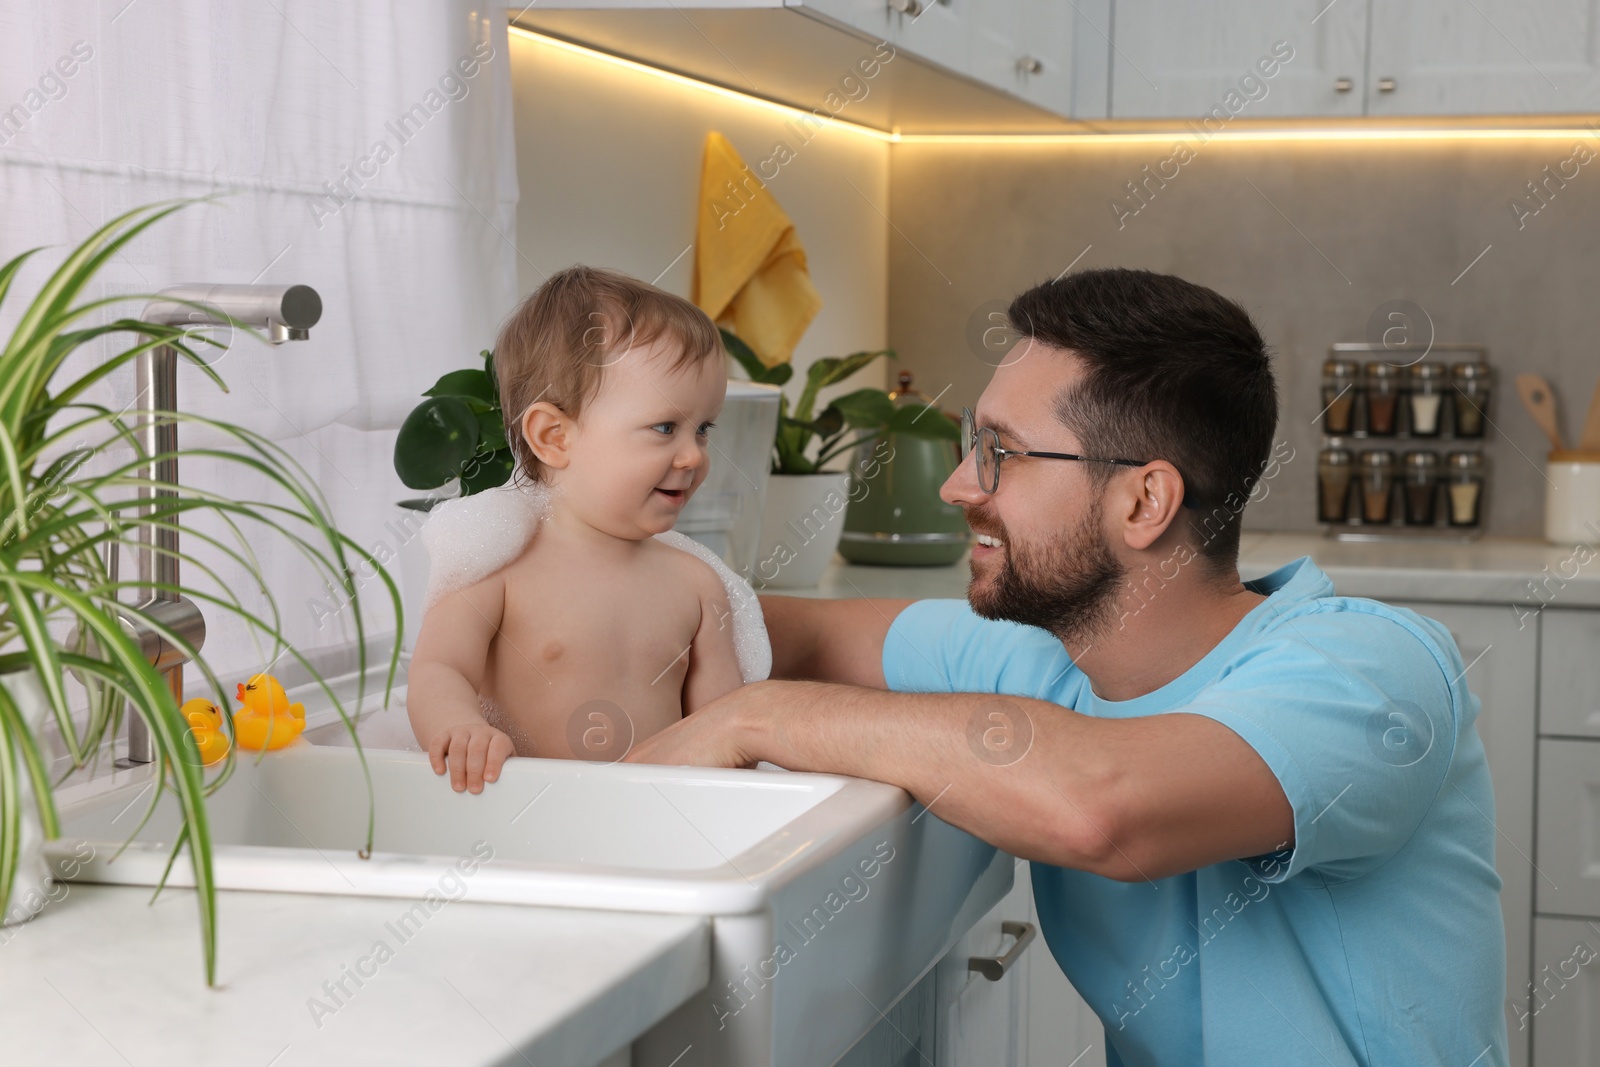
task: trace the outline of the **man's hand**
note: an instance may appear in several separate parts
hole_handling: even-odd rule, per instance
[[[785,685],[798,684],[764,680],[741,686],[712,701],[668,728],[635,745],[624,758],[624,762],[651,763],[684,766],[753,767],[761,758],[748,749],[744,717],[772,707],[777,694],[774,690]]]
[[[486,783],[497,780],[505,760],[515,754],[514,744],[507,734],[482,722],[474,724],[461,724],[439,731],[429,743],[430,762],[436,774],[450,773],[452,788],[458,792],[467,790],[475,794],[481,793]]]

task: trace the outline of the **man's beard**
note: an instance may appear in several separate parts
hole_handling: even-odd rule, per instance
[[[997,524],[983,522],[973,527],[1002,538],[1005,544],[995,573],[981,586],[975,576],[969,587],[969,601],[975,614],[985,618],[1012,621],[1045,629],[1061,640],[1071,654],[1081,653],[1101,635],[1115,617],[1118,591],[1126,572],[1105,542],[1101,532],[1103,508],[1098,498],[1077,526],[1056,539],[1035,548],[1014,543]]]

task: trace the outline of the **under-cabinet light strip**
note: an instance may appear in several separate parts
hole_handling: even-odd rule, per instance
[[[825,127],[855,134],[882,142],[892,142],[902,139],[897,134],[823,115],[701,80],[554,37],[530,31],[518,26],[510,26],[510,32],[545,45],[636,72],[660,78],[679,85],[772,111],[790,118],[803,117],[822,123]]]
[[[816,113],[513,25],[509,32],[544,45],[793,118],[802,116],[830,128],[886,143],[940,145],[1092,145],[1171,144],[1176,138],[1237,143],[1294,141],[1355,141],[1413,143],[1455,140],[1462,141],[1600,139],[1600,125],[1586,127],[1508,128],[1282,127],[1207,131],[1194,119],[1181,128],[1121,132],[953,134],[908,134],[886,131]]]

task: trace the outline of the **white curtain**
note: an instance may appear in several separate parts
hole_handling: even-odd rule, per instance
[[[231,391],[221,394],[195,367],[180,367],[178,407],[265,433],[295,454],[327,495],[339,525],[357,542],[393,562],[409,532],[394,501],[419,494],[400,485],[390,462],[396,430],[423,390],[447,370],[474,365],[517,295],[514,217],[517,194],[504,9],[456,0],[317,3],[310,0],[111,0],[47,5],[0,0],[0,260],[44,244],[0,314],[0,329],[10,330],[27,298],[69,247],[103,222],[135,205],[171,198],[221,194],[158,225],[106,268],[93,295],[145,294],[180,282],[306,284],[320,292],[325,310],[309,341],[270,347],[242,336],[214,364]],[[351,619],[291,548],[260,536],[251,542],[280,606],[285,633],[302,649],[337,646],[355,637]],[[264,650],[225,612],[208,609],[207,658],[220,669],[241,674],[262,668]],[[193,460],[180,470],[180,482],[240,497],[267,498],[270,491],[229,466]],[[263,607],[237,569],[215,554],[219,575],[248,606]],[[93,399],[120,409],[134,396],[131,368]],[[368,602],[369,634],[396,630],[385,597]],[[213,444],[186,427],[182,446]],[[112,352],[84,352],[79,371]],[[184,550],[207,554],[196,536]]]

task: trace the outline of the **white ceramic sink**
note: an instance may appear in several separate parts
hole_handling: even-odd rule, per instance
[[[279,752],[239,759],[233,778],[208,801],[219,888],[427,899],[429,893],[476,902],[700,914],[715,919],[711,986],[635,1044],[635,1065],[668,1067],[692,1044],[696,1063],[732,1067],[808,1067],[833,1063],[951,944],[1011,888],[1011,858],[928,814],[899,788],[856,779],[772,770],[718,770],[515,758],[482,794],[454,793],[419,751],[367,750],[376,802],[375,851],[361,859],[369,803],[356,751],[301,742]],[[170,797],[120,858],[109,860],[148,804],[149,776],[125,772],[63,795],[63,838],[49,846],[55,858],[83,853],[78,842],[90,841],[95,857],[78,871],[78,880],[154,885],[164,868],[177,821]],[[192,885],[187,859],[179,859],[168,885]]]

